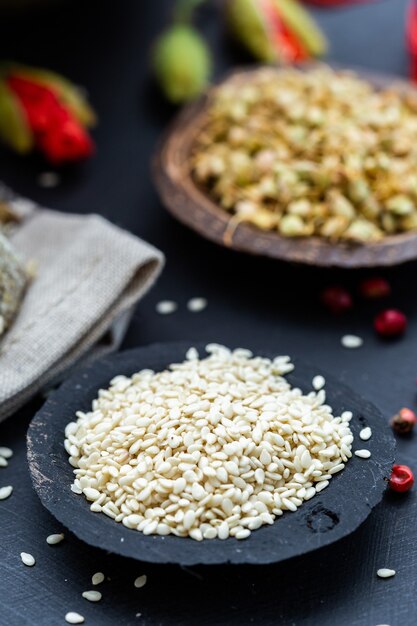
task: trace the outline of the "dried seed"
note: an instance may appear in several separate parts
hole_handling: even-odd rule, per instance
[[[35,565],[35,558],[29,553],[21,552],[20,555],[22,561],[24,565],[31,567]]]
[[[146,575],[142,575],[138,577],[137,577],[134,582],[134,586],[137,588],[141,588],[144,587],[147,582],[147,577]]]
[[[293,511],[327,486],[333,474],[343,469],[345,460],[351,456],[352,437],[348,424],[351,414],[347,411],[335,419],[323,390],[305,396],[296,394],[283,376],[294,368],[287,357],[277,357],[273,360],[255,357],[246,349],[231,350],[211,343],[206,348],[208,356],[200,360],[195,350],[189,349],[183,362],[172,365],[164,372],[141,371],[131,377],[115,376],[108,389],[100,390],[90,412],[77,412],[77,421],[67,425],[65,447],[70,455],[75,475],[74,490],[93,502],[92,509],[145,534],[188,536],[194,540],[243,538],[264,524],[270,524],[285,510]],[[309,429],[300,433],[299,415],[306,415]],[[281,409],[289,417],[282,423]],[[315,487],[308,488],[309,479],[315,482]]]
[[[324,377],[320,375],[316,375],[313,379],[312,384],[314,389],[318,391],[324,387],[325,385],[325,379]]]
[[[6,499],[11,495],[13,491],[13,487],[11,486],[0,487],[0,500],[2,500]]]
[[[371,457],[371,453],[369,450],[365,449],[359,449],[361,450],[356,450],[354,453],[356,456],[365,459],[367,459]]]
[[[101,600],[102,599],[102,595],[99,591],[93,590],[89,590],[91,591],[86,591],[82,593],[82,597],[91,602],[97,602]]]
[[[386,578],[393,577],[396,573],[396,571],[392,569],[385,568],[381,568],[377,570],[377,576],[381,578]]]
[[[64,537],[64,534],[62,533],[58,534],[52,534],[47,537],[46,540],[49,545],[55,545],[63,541]]]
[[[361,440],[366,441],[370,439],[372,435],[372,431],[370,427],[365,427],[360,431],[359,436]]]
[[[198,297],[194,298],[193,298],[188,301],[187,306],[188,310],[192,312],[199,312],[203,310],[207,307],[208,302],[205,298]]]
[[[341,339],[342,346],[346,348],[350,348],[353,349],[361,347],[363,344],[363,340],[361,337],[354,335],[346,334],[348,335],[344,335]]]
[[[102,583],[105,579],[105,577],[103,573],[101,572],[96,572],[92,577],[92,584],[94,585],[98,585]]]
[[[156,306],[156,311],[160,314],[165,315],[174,313],[177,310],[178,306],[176,302],[172,301],[164,300],[166,301],[160,301]]]
[[[85,619],[83,616],[78,613],[74,612],[70,612],[66,613],[65,618],[66,622],[70,624],[79,624],[84,623]]]
[[[12,449],[8,448],[9,447],[0,446],[0,456],[6,459],[10,459],[13,455],[13,453]]]

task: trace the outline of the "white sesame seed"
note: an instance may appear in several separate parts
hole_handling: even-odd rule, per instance
[[[315,390],[318,391],[324,387],[325,385],[325,379],[324,377],[320,375],[316,375],[313,379],[312,381],[312,385]]]
[[[52,534],[47,537],[46,540],[49,545],[55,545],[61,542],[64,538],[64,534],[62,533],[58,534]]]
[[[31,567],[35,565],[35,558],[30,554],[25,552],[21,552],[20,555],[22,561],[25,566]]]
[[[0,467],[6,467],[8,466],[8,462],[5,457],[0,456]]]
[[[187,304],[187,307],[189,311],[194,312],[200,312],[206,308],[208,303],[206,299],[201,297],[197,297],[190,299]]]
[[[1,456],[6,459],[8,459],[12,457],[13,456],[13,452],[12,449],[8,448],[9,447],[0,446],[0,456]]]
[[[341,343],[343,347],[353,349],[361,347],[363,344],[363,339],[360,337],[355,335],[347,334],[348,335],[344,335],[341,339]]]
[[[198,352],[195,347],[191,347],[186,353],[186,359],[189,360],[197,360],[199,356],[198,353]]]
[[[94,590],[90,590],[82,593],[82,597],[91,602],[97,602],[101,600],[102,598],[102,594],[98,591]]]
[[[66,622],[70,624],[79,624],[84,623],[85,619],[83,616],[78,613],[74,612],[70,612],[66,613],[65,618]]]
[[[13,487],[11,486],[0,487],[0,500],[2,500],[6,499],[11,495],[13,491]]]
[[[371,453],[369,450],[365,449],[359,449],[361,450],[356,450],[354,453],[357,457],[365,459],[367,459],[371,457]]]
[[[185,361],[171,365],[162,372],[143,370],[130,377],[115,376],[107,389],[100,390],[89,412],[77,411],[76,418],[65,429],[65,447],[75,472],[74,491],[83,494],[91,503],[90,510],[103,513],[128,528],[150,535],[175,535],[199,541],[210,539],[244,538],[264,524],[270,524],[285,511],[293,511],[326,487],[333,474],[341,471],[350,456],[353,439],[348,422],[352,414],[346,411],[340,419],[327,404],[324,389],[305,395],[294,389],[283,376],[294,368],[287,357],[261,358],[242,348],[232,350],[212,343],[206,348],[209,355],[201,360],[194,349],[188,350]],[[133,466],[128,461],[129,455],[138,459]]]
[[[386,578],[393,577],[396,573],[396,571],[392,569],[385,568],[381,568],[377,570],[377,576],[381,578]]]
[[[353,417],[353,413],[350,411],[344,411],[343,413],[342,411],[341,417],[342,421],[346,422],[350,422]]]
[[[365,427],[360,431],[359,436],[361,440],[366,441],[370,439],[372,435],[372,431],[370,427]]]
[[[44,188],[53,188],[59,185],[60,181],[60,178],[58,174],[54,172],[44,172],[38,175],[38,185]]]
[[[96,572],[92,577],[92,584],[94,585],[98,585],[102,583],[105,579],[105,577],[103,573],[101,572]]]
[[[141,588],[144,587],[147,582],[147,577],[146,575],[142,575],[138,577],[137,577],[134,582],[134,586],[137,588]]]
[[[164,315],[172,314],[173,313],[177,310],[178,306],[176,302],[172,301],[164,300],[166,301],[161,301],[156,305],[156,309],[157,313]]]

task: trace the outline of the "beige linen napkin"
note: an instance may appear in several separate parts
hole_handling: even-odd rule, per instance
[[[0,342],[0,421],[18,409],[32,394],[38,391],[89,352],[106,333],[115,321],[135,303],[152,285],[162,268],[164,258],[160,252],[145,242],[113,225],[98,215],[69,215],[25,205],[22,212],[29,215],[10,238],[24,260],[34,259],[37,266],[36,276],[27,291],[16,320]]]

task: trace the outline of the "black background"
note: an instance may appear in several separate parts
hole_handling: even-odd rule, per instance
[[[416,263],[384,272],[394,285],[390,303],[403,309],[410,318],[406,337],[386,344],[374,336],[372,318],[382,305],[357,302],[354,312],[339,320],[321,310],[317,297],[322,286],[336,281],[355,289],[364,272],[340,272],[291,267],[281,263],[246,256],[218,248],[177,224],[160,206],[150,180],[149,160],[157,138],[175,111],[159,97],[148,76],[149,46],[168,19],[170,0],[54,2],[48,9],[0,18],[0,57],[49,66],[87,87],[101,120],[95,133],[98,155],[80,169],[64,173],[60,187],[48,191],[37,186],[37,174],[48,169],[38,158],[21,159],[1,149],[0,154],[0,177],[17,191],[53,208],[80,213],[98,212],[161,248],[168,263],[156,287],[138,306],[124,345],[130,347],[158,341],[184,339],[259,344],[278,352],[298,355],[332,372],[376,404],[387,417],[404,405],[416,408],[417,326]],[[78,611],[86,617],[86,625],[246,625],[255,624],[295,626],[414,626],[417,622],[417,507],[415,494],[400,498],[388,496],[363,526],[350,537],[306,557],[267,567],[222,567],[182,569],[145,565],[90,549],[67,533],[66,542],[52,548],[45,543],[46,535],[62,530],[52,517],[44,511],[31,486],[25,459],[25,434],[28,422],[43,400],[39,398],[0,427],[0,445],[10,445],[16,452],[7,469],[0,469],[0,485],[14,485],[13,497],[0,503],[0,624],[59,626],[68,610]],[[331,42],[330,58],[346,65],[355,65],[401,75],[408,73],[404,38],[406,0],[377,0],[361,6],[315,12]],[[200,12],[199,23],[216,51],[216,74],[247,59],[226,41],[213,3]],[[91,574],[101,570],[112,579],[102,584],[103,600],[94,605],[81,598],[81,592],[91,587]],[[415,439],[399,441],[397,459],[417,469]],[[354,332],[366,340],[361,350],[344,350],[339,343],[341,335]],[[164,317],[155,314],[155,303],[167,297],[180,303],[176,314]],[[185,304],[193,296],[206,296],[210,306],[200,314],[188,313]],[[384,581],[375,577],[379,566],[397,569],[396,577]],[[20,551],[32,552],[38,561],[33,569],[21,565]],[[135,576],[147,573],[149,583],[139,591],[132,586]]]

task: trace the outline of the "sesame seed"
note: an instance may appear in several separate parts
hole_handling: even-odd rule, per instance
[[[393,577],[396,573],[396,571],[392,569],[385,568],[381,568],[377,570],[377,576],[381,578],[388,578]]]
[[[39,186],[45,188],[53,188],[59,185],[60,181],[60,178],[58,174],[54,172],[44,172],[39,175],[37,181]]]
[[[141,370],[129,378],[121,375],[113,378],[108,388],[100,391],[89,412],[77,412],[78,421],[69,423],[65,429],[65,448],[75,469],[74,487],[92,502],[91,510],[103,513],[128,528],[150,535],[189,537],[196,541],[233,538],[244,539],[263,525],[270,524],[286,510],[293,511],[327,487],[333,474],[342,471],[351,454],[353,437],[348,424],[333,414],[324,390],[298,396],[295,408],[293,388],[283,376],[294,368],[288,357],[261,358],[242,348],[232,350],[214,343],[205,347],[209,356],[202,359],[191,348],[183,362],[170,365],[164,372]],[[294,427],[303,413],[308,414],[308,428],[293,438]],[[288,422],[282,423],[278,414],[281,407],[288,409]],[[131,467],[126,461],[130,455],[139,457],[137,464]],[[138,588],[145,583],[147,577],[139,577],[134,583]],[[117,427],[105,428],[105,424],[112,422],[118,414]],[[116,478],[115,484],[101,478],[106,475]],[[144,449],[146,461],[140,460]],[[352,415],[345,411],[344,419]]]
[[[147,582],[147,577],[146,575],[142,575],[138,577],[137,577],[134,582],[134,586],[137,588],[141,588],[144,587]]]
[[[343,347],[353,349],[361,347],[363,344],[363,339],[360,337],[355,335],[347,334],[348,335],[344,335],[341,339],[341,343]]]
[[[101,600],[102,598],[102,594],[98,591],[94,590],[90,590],[82,593],[82,597],[91,602],[97,602]]]
[[[22,561],[25,566],[31,567],[35,565],[35,559],[30,553],[22,552],[21,551],[20,556]]]
[[[55,545],[61,542],[64,538],[64,534],[62,533],[58,534],[52,534],[47,537],[46,540],[49,545]]]
[[[70,624],[79,624],[84,623],[85,619],[83,616],[78,613],[74,612],[70,612],[66,613],[65,618],[66,622]]]
[[[369,450],[365,449],[361,449],[354,452],[355,455],[360,458],[367,459],[371,457],[371,453]]]
[[[13,487],[11,486],[0,487],[0,500],[2,500],[6,499],[11,495],[13,491]]]
[[[8,462],[5,457],[0,456],[0,467],[6,467],[8,466]]]
[[[94,585],[98,585],[102,583],[104,581],[105,577],[103,573],[101,572],[96,572],[92,577],[92,584]]]
[[[158,314],[165,315],[171,314],[173,313],[177,310],[178,306],[176,302],[172,301],[164,300],[166,301],[160,301],[156,306],[156,310]]]
[[[320,375],[316,375],[313,379],[312,381],[312,385],[315,390],[318,391],[324,387],[325,385],[325,379],[324,377]]]
[[[360,431],[359,436],[361,440],[366,441],[370,439],[372,435],[372,431],[370,427],[365,427]]]
[[[13,452],[12,449],[8,448],[9,447],[0,446],[0,456],[6,459],[8,459],[12,457],[13,456]]]
[[[187,307],[189,311],[194,312],[200,312],[206,308],[208,303],[206,299],[201,297],[197,297],[190,299],[187,304]]]

